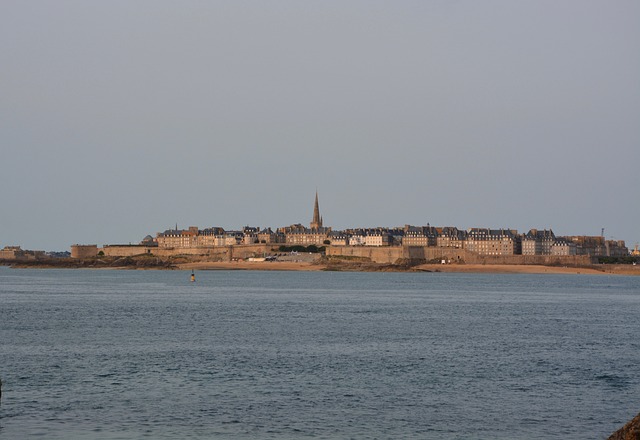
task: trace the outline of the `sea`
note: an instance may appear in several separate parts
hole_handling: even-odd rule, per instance
[[[0,439],[402,439],[605,439],[640,411],[640,277],[597,275],[301,272],[268,271],[196,271],[193,283],[190,271],[50,270],[0,268],[0,377],[3,383],[0,404]]]

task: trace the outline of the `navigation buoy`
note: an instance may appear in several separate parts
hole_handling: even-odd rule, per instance
[[[190,281],[192,282],[195,282],[195,275],[193,271],[192,270],[191,277]]]

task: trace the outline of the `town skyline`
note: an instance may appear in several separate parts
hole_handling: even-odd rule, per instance
[[[464,249],[479,255],[506,256],[523,255],[567,256],[586,255],[597,257],[620,257],[630,255],[624,240],[607,240],[602,229],[600,236],[571,235],[561,236],[554,233],[552,229],[530,228],[528,232],[507,228],[478,228],[460,229],[454,225],[440,226],[406,224],[402,227],[365,227],[336,230],[324,224],[319,205],[318,191],[316,190],[311,219],[308,227],[300,223],[277,228],[254,226],[247,225],[237,230],[228,231],[220,227],[210,227],[202,229],[193,225],[186,229],[171,229],[156,233],[155,237],[148,234],[140,244],[149,247],[157,247],[166,251],[188,249],[249,245],[274,245],[330,247],[368,246],[373,247],[397,246],[436,247],[442,249]]]
[[[545,1],[374,2],[196,2],[192,1],[82,2],[68,0],[32,5],[26,1],[6,0],[0,18],[0,54],[4,61],[0,93],[0,246],[17,245],[32,249],[63,250],[72,242],[126,243],[175,225],[217,225],[230,229],[247,224],[276,227],[309,222],[309,195],[319,188],[325,223],[337,229],[430,224],[460,227],[551,228],[558,234],[604,235],[632,245],[640,241],[638,193],[640,153],[640,48],[640,2],[587,0]]]
[[[365,258],[376,263],[396,263],[404,261],[481,262],[485,265],[488,257],[495,264],[584,264],[596,262],[603,258],[618,262],[620,258],[638,257],[640,253],[637,243],[631,250],[623,240],[606,239],[603,228],[600,235],[557,235],[550,229],[531,228],[527,232],[509,228],[477,228],[461,229],[455,226],[412,225],[406,224],[402,227],[364,227],[339,230],[325,225],[320,210],[318,193],[316,189],[311,219],[308,227],[300,223],[275,228],[245,225],[239,229],[228,230],[219,226],[179,228],[177,222],[174,228],[147,235],[139,242],[99,244],[73,243],[68,251],[47,252],[42,250],[24,249],[16,245],[0,248],[0,260],[23,260],[70,256],[79,259],[101,257],[142,257],[146,256],[175,257],[190,255],[215,261],[230,261],[264,259],[275,261],[282,251],[300,251],[325,254],[329,257]]]
[[[301,232],[316,230],[320,230],[324,233],[345,233],[352,234],[356,231],[360,231],[376,233],[380,231],[393,231],[408,230],[408,228],[431,228],[435,230],[454,229],[464,233],[481,230],[492,231],[509,231],[517,236],[524,236],[533,231],[550,231],[558,237],[598,237],[604,241],[622,242],[631,250],[637,243],[628,243],[623,239],[605,235],[606,228],[600,228],[600,234],[578,234],[572,233],[558,234],[553,233],[553,227],[549,226],[541,227],[526,227],[522,229],[500,226],[490,225],[463,227],[456,225],[433,225],[429,222],[420,224],[406,223],[399,225],[364,225],[342,228],[336,228],[330,225],[324,226],[324,218],[320,211],[319,194],[317,189],[309,222],[296,222],[278,226],[254,224],[245,222],[240,225],[223,227],[218,224],[208,224],[201,229],[199,225],[180,226],[176,221],[175,227],[170,227],[161,231],[152,232],[150,231],[138,240],[116,240],[106,243],[100,243],[96,241],[87,240],[83,242],[76,240],[61,249],[47,249],[24,246],[19,243],[4,242],[0,241],[0,247],[19,247],[25,250],[40,250],[48,252],[68,251],[69,245],[81,243],[93,243],[104,246],[131,244],[140,244],[150,237],[157,241],[158,236],[169,234],[173,232],[179,233],[193,231],[208,231],[211,235],[216,229],[225,233],[236,233],[248,230],[268,230],[274,233]],[[403,245],[401,241],[390,245]],[[288,243],[286,239],[282,238],[281,243]],[[314,244],[322,245],[322,240]]]
[[[615,260],[640,255],[637,247],[631,252],[623,240],[606,240],[603,229],[600,236],[557,235],[550,229],[531,229],[527,232],[501,228],[472,228],[462,230],[454,226],[417,226],[406,224],[402,227],[390,228],[382,227],[336,230],[323,224],[316,190],[311,220],[308,227],[299,223],[275,229],[269,227],[247,226],[234,230],[226,230],[219,226],[205,227],[191,226],[187,229],[174,228],[146,236],[139,243],[119,244],[75,244],[70,246],[72,258],[81,259],[100,257],[142,257],[146,256],[183,258],[188,255],[213,261],[265,260],[274,261],[286,251],[322,252],[330,258],[363,258],[376,263],[400,264],[404,261],[421,262],[435,261],[492,264],[569,264],[574,265],[595,263],[603,258]],[[20,258],[37,258],[39,254],[4,248],[0,253],[5,259]]]

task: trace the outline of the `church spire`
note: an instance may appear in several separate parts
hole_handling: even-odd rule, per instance
[[[317,230],[323,227],[323,224],[322,219],[319,213],[319,212],[318,194],[316,190],[314,209],[313,218],[310,225],[311,229],[313,229]]]

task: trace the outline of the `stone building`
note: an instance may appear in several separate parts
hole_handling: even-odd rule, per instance
[[[329,236],[330,244],[334,246],[349,246],[350,244],[350,238],[347,234],[335,231],[332,231]]]
[[[393,240],[392,235],[388,232],[381,230],[375,230],[368,233],[365,237],[365,246],[389,246],[393,244]]]
[[[300,224],[295,224],[287,227],[279,228],[278,232],[284,235],[286,245],[299,245],[303,246],[316,245],[320,246],[324,244],[325,241],[330,241],[330,235],[331,229],[329,228],[321,227],[314,229],[307,228]]]
[[[305,246],[314,245],[321,246],[330,241],[331,228],[325,227],[323,225],[323,220],[320,214],[317,191],[316,192],[313,215],[309,229],[300,224],[295,224],[287,227],[279,228],[278,232],[284,235],[286,244],[289,245],[298,245]]]
[[[213,227],[207,228],[198,231],[197,240],[197,247],[208,247],[219,246],[223,237],[225,232],[223,228],[217,227]]]
[[[323,227],[323,220],[321,216],[320,217],[318,198],[317,190],[316,192],[314,206],[314,210],[312,220],[310,224],[310,229],[316,231],[321,230]]]
[[[475,252],[481,255],[495,255],[499,256],[516,255],[521,253],[520,241],[516,230],[500,229],[495,230],[480,228],[473,228],[468,230],[467,237],[465,241],[464,248],[469,251]]]
[[[286,242],[284,235],[275,232],[270,228],[265,228],[258,233],[258,237],[259,243],[267,244],[284,243]]]
[[[348,241],[350,246],[364,246],[365,244],[366,231],[363,229],[350,229],[345,231],[345,235],[348,237]]]
[[[629,256],[630,253],[623,240],[606,240],[605,244],[607,256],[612,257],[622,257]]]
[[[235,246],[239,245],[244,244],[244,235],[243,231],[225,231],[224,236],[224,246]]]
[[[176,226],[176,229],[167,230],[162,233],[158,233],[157,236],[158,247],[163,248],[187,248],[196,247],[198,242],[198,235],[199,231],[197,226],[192,226],[185,230],[179,230]]]
[[[457,229],[456,227],[445,227],[441,228],[437,228],[436,246],[439,247],[461,249],[463,249],[466,238],[466,231]]]
[[[425,226],[417,226],[405,225],[402,240],[402,245],[407,246],[436,246],[437,244],[438,232],[436,228],[429,225]]]
[[[551,255],[552,247],[556,241],[556,238],[552,230],[542,230],[532,229],[526,234],[522,236],[522,255]]]
[[[550,251],[550,255],[555,256],[570,256],[577,255],[576,246],[573,242],[566,239],[562,237],[558,237],[551,247]]]
[[[390,246],[396,243],[401,244],[402,242],[403,229],[392,229],[380,227],[375,228],[357,229],[347,229],[341,234],[348,237],[348,246]]]
[[[242,244],[247,244],[247,245],[259,243],[258,235],[260,231],[260,227],[255,227],[245,226],[242,231],[243,235]]]
[[[599,257],[602,256],[607,256],[607,249],[604,236],[570,236],[565,238],[575,243],[577,255],[587,255]]]
[[[203,247],[210,247],[223,245],[225,241],[225,233],[224,229],[217,227],[208,228],[201,230],[196,226],[191,226],[186,230],[182,230],[177,228],[168,230],[157,234],[156,241],[159,248],[168,248],[181,249]]]

